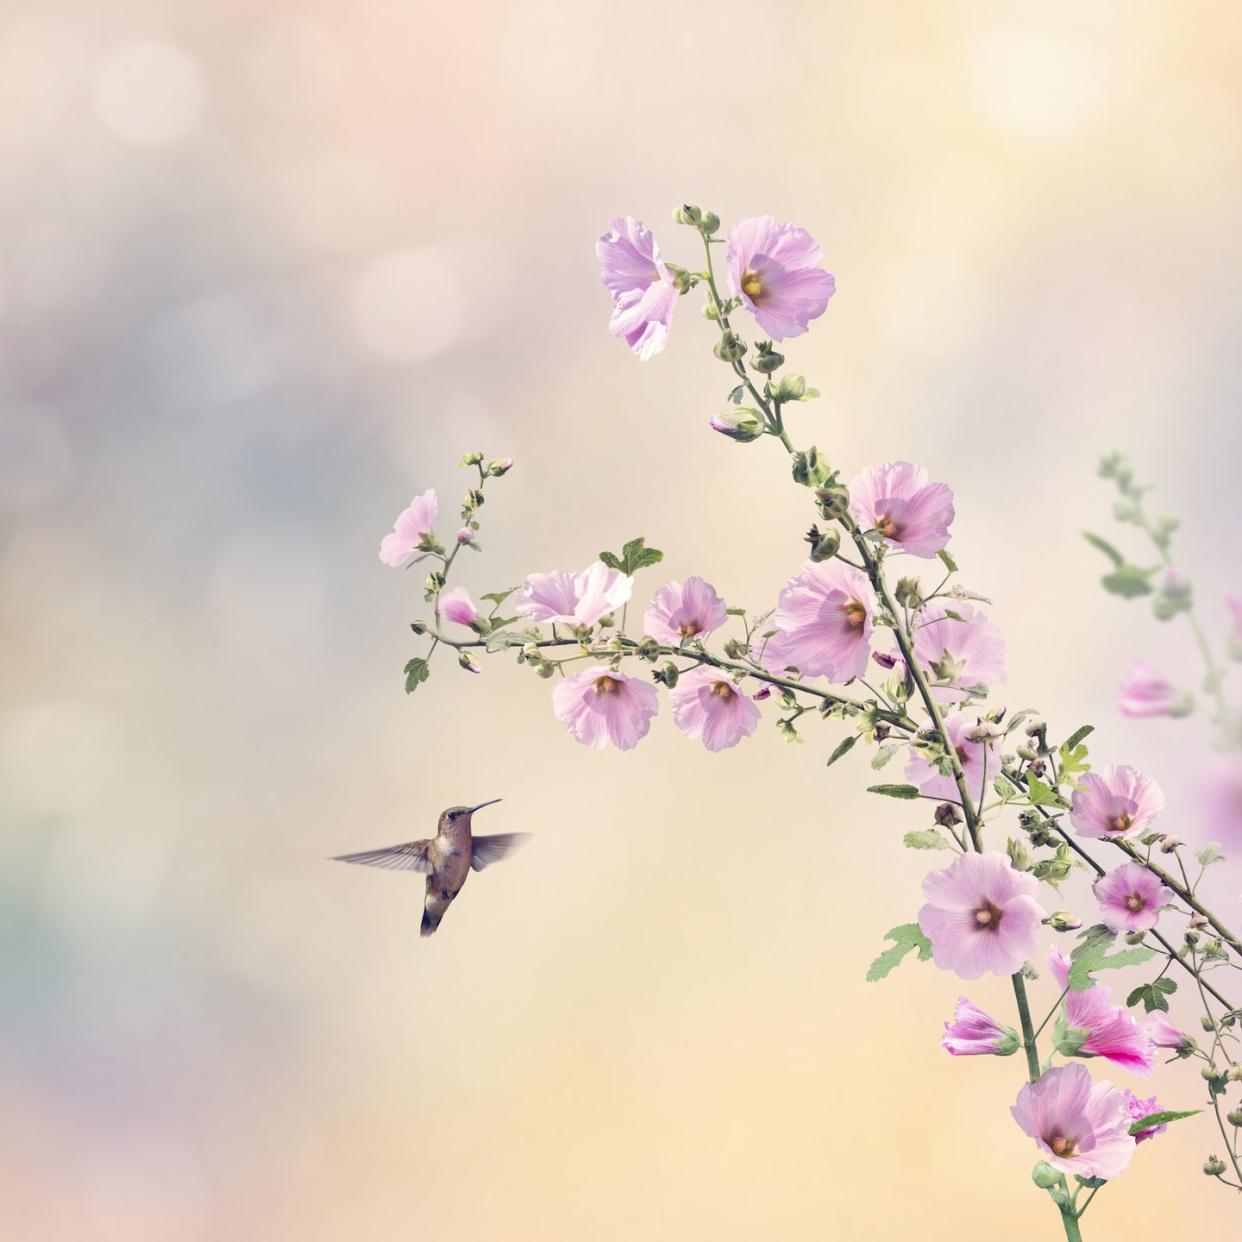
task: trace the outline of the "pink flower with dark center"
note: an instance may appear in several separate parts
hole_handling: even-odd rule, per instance
[[[1180,1053],[1185,1052],[1194,1046],[1194,1041],[1186,1034],[1174,1026],[1165,1013],[1156,1010],[1147,1015],[1143,1024],[1146,1035],[1157,1048],[1172,1050]]]
[[[443,617],[465,627],[470,627],[478,618],[480,614],[466,589],[462,587],[457,587],[441,592],[438,602],[440,612]]]
[[[1159,716],[1178,717],[1188,714],[1193,708],[1193,698],[1175,686],[1144,661],[1140,660],[1134,663],[1121,687],[1117,705],[1120,712],[1130,718],[1155,717]]]
[[[981,802],[986,783],[1000,771],[1000,762],[995,740],[981,741],[972,740],[970,734],[977,729],[977,721],[965,712],[950,717],[945,724],[950,742],[962,767],[968,790],[976,804]],[[923,794],[953,802],[960,802],[960,794],[953,776],[941,773],[920,751],[912,748],[905,769],[906,776],[919,787]]]
[[[1111,836],[1126,838],[1143,834],[1165,807],[1165,798],[1158,785],[1134,768],[1127,765],[1116,765],[1085,774],[1071,798],[1070,821],[1080,835],[1092,838]]]
[[[1155,1064],[1155,1049],[1147,1033],[1126,1010],[1111,1003],[1111,991],[1107,986],[1096,984],[1084,990],[1069,989],[1069,963],[1059,951],[1053,950],[1048,959],[1053,978],[1064,993],[1063,1010],[1056,1024],[1054,1039],[1058,1051],[1067,1056],[1100,1056],[1139,1075],[1146,1075]]]
[[[594,625],[601,617],[618,609],[630,599],[634,579],[597,561],[575,576],[560,569],[547,574],[536,573],[526,576],[514,611],[536,622],[549,623],[563,623],[574,628]]]
[[[1242,760],[1235,756],[1217,758],[1208,768],[1200,782],[1197,799],[1199,812],[1207,839],[1234,846],[1242,845]]]
[[[611,745],[623,750],[631,749],[647,734],[651,720],[658,710],[658,695],[653,685],[605,667],[596,667],[566,678],[553,691],[553,711],[577,740],[597,750]]]
[[[868,663],[875,598],[865,574],[838,561],[817,563],[807,560],[798,576],[790,580],[780,595],[772,621],[783,633],[783,655],[807,677],[823,676],[842,684],[864,673]]]
[[[713,669],[701,668],[682,673],[670,695],[675,723],[688,738],[700,739],[710,752],[730,748],[754,732],[760,718],[760,710],[728,677]]]
[[[673,580],[657,591],[644,615],[644,628],[646,633],[665,645],[678,646],[684,638],[707,636],[726,621],[726,606],[711,584],[699,577],[693,575],[683,584]]]
[[[1126,1094],[1105,1080],[1094,1084],[1088,1071],[1082,1064],[1071,1064],[1047,1070],[1036,1083],[1023,1086],[1011,1111],[1019,1126],[1033,1139],[1051,1164],[1065,1173],[1108,1180],[1116,1178],[1126,1170],[1136,1145],[1128,1130],[1132,1120]]]
[[[430,489],[412,500],[410,505],[397,517],[392,532],[384,537],[380,545],[379,558],[385,564],[391,567],[401,567],[418,551],[425,550],[434,544],[433,529],[438,511],[436,491]]]
[[[1125,1093],[1129,1110],[1131,1127],[1136,1123],[1163,1110],[1154,1096],[1142,1101],[1127,1089]],[[1138,1144],[1167,1131],[1167,1123],[1140,1130],[1133,1137]]]
[[[967,999],[959,998],[951,1021],[945,1023],[945,1034],[941,1040],[942,1046],[954,1056],[992,1055],[1007,1056],[1017,1051],[1021,1044],[1020,1038],[1013,1028],[1001,1025]]]
[[[728,288],[755,317],[760,328],[775,341],[805,334],[811,320],[821,316],[835,290],[835,279],[821,268],[823,250],[805,230],[790,224],[777,224],[769,215],[739,221],[730,231],[726,252]]]
[[[596,253],[601,265],[601,278],[613,297],[614,307],[609,326],[611,334],[625,340],[640,360],[646,361],[665,348],[673,314],[679,294],[651,232],[636,219],[628,217],[613,219],[611,230],[600,237],[596,245]]]
[[[925,468],[901,461],[863,470],[849,483],[850,513],[862,531],[876,529],[890,545],[900,548],[917,557],[932,558],[949,542],[949,527],[955,516],[952,490],[944,483],[932,483]]]
[[[1161,908],[1174,900],[1174,893],[1149,871],[1137,863],[1126,863],[1119,866],[1098,880],[1094,887],[1094,894],[1100,907],[1104,923],[1112,932],[1139,932],[1153,929],[1158,922]]]
[[[932,604],[917,614],[914,638],[915,653],[921,667],[929,673],[934,683],[933,692],[938,699],[949,700],[960,697],[962,688],[980,685],[990,686],[1006,680],[1004,660],[1005,644],[999,629],[967,602],[955,602],[951,610]],[[895,662],[904,664],[897,655]]]
[[[932,944],[935,965],[968,980],[989,973],[1012,976],[1037,949],[1041,922],[1046,913],[1035,899],[1039,884],[1028,874],[1016,871],[1005,853],[969,853],[960,856],[946,869],[929,873],[922,885],[927,902],[918,913],[919,925]]]

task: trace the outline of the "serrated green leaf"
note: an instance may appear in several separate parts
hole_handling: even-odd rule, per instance
[[[827,761],[826,766],[831,766],[851,750],[858,740],[858,735],[849,735],[840,742],[833,751]]]
[[[1197,1110],[1176,1111],[1166,1110],[1150,1114],[1134,1122],[1129,1128],[1128,1133],[1132,1136],[1137,1135],[1144,1130],[1194,1116],[1199,1114],[1202,1110]]]
[[[603,551],[599,553],[598,559],[611,569],[620,571],[624,570],[623,562],[613,553],[607,551]]]
[[[1084,532],[1083,536],[1089,543],[1103,553],[1118,567],[1124,565],[1124,557],[1113,545],[1101,537],[1091,532]]]
[[[945,549],[941,549],[938,553],[938,557],[950,573],[954,573],[958,572],[958,566],[953,557]]]
[[[920,791],[918,787],[910,784],[881,784],[868,787],[866,791],[881,795],[906,800],[912,800],[920,797]]]
[[[1202,867],[1206,868],[1218,862],[1224,861],[1225,857],[1221,851],[1219,843],[1211,842],[1204,849],[1196,853],[1196,857]]]
[[[743,608],[731,608],[726,608],[726,614],[730,616],[744,617],[747,611]]]
[[[406,665],[404,669],[405,677],[405,690],[407,694],[413,693],[419,685],[428,680],[429,676],[429,665],[427,660],[423,658],[413,658]]]
[[[1059,794],[1037,777],[1032,774],[1027,776],[1027,793],[1029,801],[1032,806],[1061,806],[1065,804]]]
[[[1106,590],[1123,598],[1135,598],[1152,593],[1152,587],[1149,580],[1156,569],[1145,569],[1124,563],[1100,580]]]
[[[735,405],[739,404],[745,394],[745,385],[738,384],[729,394],[728,400]]]
[[[878,747],[869,764],[873,770],[881,770],[897,753],[901,747],[896,743],[889,743]]]
[[[954,846],[935,829],[928,829],[905,833],[903,837],[903,845],[909,848],[923,850],[953,850]]]
[[[1094,731],[1094,725],[1084,725],[1073,732],[1063,745],[1065,750],[1072,752],[1088,736]]]
[[[895,927],[885,934],[885,939],[895,942],[892,946],[881,953],[871,964],[866,975],[867,982],[877,981],[885,977],[912,951],[917,951],[919,961],[927,961],[932,955],[932,944],[923,934],[917,922]]]
[[[1141,985],[1130,993],[1126,1001],[1127,1006],[1132,1007],[1142,1002],[1146,1014],[1158,1010],[1167,1012],[1169,1008],[1167,997],[1176,991],[1177,985],[1176,981],[1166,977],[1162,977],[1149,983]]]
[[[1102,925],[1095,925],[1082,933],[1080,937],[1082,941],[1072,952],[1069,976],[1069,987],[1077,991],[1085,990],[1094,985],[1093,972],[1106,969],[1115,969],[1143,963],[1158,955],[1154,950],[1141,946],[1129,947],[1112,954],[1108,952],[1117,935]]]
[[[515,586],[505,590],[481,595],[480,598],[486,601],[492,602],[498,607],[504,603],[507,598],[521,588]]]

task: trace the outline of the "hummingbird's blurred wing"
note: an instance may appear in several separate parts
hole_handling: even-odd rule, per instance
[[[408,870],[430,874],[433,869],[429,854],[430,840],[419,840],[385,848],[337,856],[331,860],[395,870]]]
[[[532,834],[524,833],[477,835],[473,837],[471,864],[474,870],[480,871],[492,864],[505,858],[528,841]]]

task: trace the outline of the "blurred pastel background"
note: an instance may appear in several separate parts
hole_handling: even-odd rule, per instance
[[[416,490],[456,497],[463,449],[518,459],[483,509],[485,556],[466,558],[462,581],[477,594],[643,535],[669,555],[639,588],[699,572],[736,603],[763,609],[799,561],[809,513],[772,444],[738,449],[706,429],[728,386],[694,305],[682,303],[669,352],[644,367],[611,337],[591,245],[615,213],[646,218],[673,260],[696,261],[668,209],[687,198],[731,218],[771,211],[822,240],[838,296],[789,358],[826,396],[792,416],[794,439],[817,443],[847,471],[896,455],[922,462],[958,491],[953,551],[1009,639],[1009,705],[1039,704],[1059,732],[1093,721],[1095,758],[1139,763],[1167,788],[1169,826],[1189,837],[1195,724],[1124,722],[1111,701],[1133,655],[1193,676],[1182,633],[1098,590],[1101,561],[1077,533],[1110,520],[1094,459],[1122,447],[1187,525],[1181,548],[1218,634],[1223,586],[1238,580],[1239,336],[1242,281],[1242,11],[1218,4],[468,3],[287,0],[9,0],[0,27],[0,1005],[0,1235],[24,1242],[643,1240],[1054,1238],[1056,1216],[1026,1180],[1036,1152],[1006,1112],[1021,1075],[1015,1061],[952,1061],[936,1043],[960,984],[926,965],[863,983],[886,929],[913,917],[927,858],[900,849],[911,808],[867,797],[865,761],[822,766],[839,733],[812,725],[798,748],[769,729],[718,757],[682,740],[665,714],[633,755],[595,754],[567,739],[538,680],[502,659],[472,679],[446,661],[412,700],[401,690],[420,584],[376,560],[377,541]],[[1238,1203],[1198,1171],[1217,1139],[1201,1118],[1146,1146],[1083,1223],[1088,1237],[1237,1237]],[[427,834],[442,806],[500,796],[480,828],[538,833],[522,856],[471,881],[434,941],[417,939],[420,879],[329,865],[324,856]],[[1197,1104],[1198,1075],[1174,1069],[1159,1078],[1167,1105]],[[1242,873],[1220,868],[1210,896],[1235,914]],[[1007,1014],[1002,981],[970,995]]]

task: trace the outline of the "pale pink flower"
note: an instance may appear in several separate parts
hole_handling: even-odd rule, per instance
[[[1001,1025],[963,996],[958,1001],[951,1021],[945,1023],[945,1033],[941,1040],[942,1046],[954,1056],[989,1055],[1009,1056],[1021,1046],[1021,1039],[1013,1028]]]
[[[821,316],[835,290],[835,279],[820,267],[824,251],[806,230],[789,224],[777,224],[770,215],[740,220],[730,231],[726,252],[726,270],[729,289],[755,317],[761,330],[777,341],[806,333],[811,320]]]
[[[670,695],[675,723],[688,738],[700,739],[710,752],[730,748],[754,732],[760,718],[760,709],[723,674],[709,668],[699,668],[681,674]]]
[[[1156,1047],[1175,1051],[1180,1053],[1186,1051],[1194,1045],[1192,1038],[1174,1026],[1166,1014],[1158,1009],[1147,1015],[1143,1023],[1145,1033]]]
[[[577,740],[596,749],[604,749],[610,744],[622,750],[631,749],[648,733],[651,720],[658,710],[658,695],[653,685],[602,666],[568,677],[557,684],[553,691],[553,711]]]
[[[1242,845],[1242,760],[1235,756],[1217,758],[1207,769],[1200,781],[1197,798],[1199,811],[1207,838],[1232,846]]]
[[[601,278],[615,301],[609,327],[612,334],[625,340],[640,360],[646,361],[665,348],[673,314],[679,295],[669,271],[661,259],[659,249],[650,230],[630,216],[612,220],[612,230],[599,237],[595,252],[601,263]]]
[[[776,676],[788,676],[796,667],[788,651],[788,637],[779,630],[772,632],[764,630],[752,636],[749,652],[750,656],[767,672]]]
[[[1121,864],[1097,881],[1094,887],[1094,894],[1101,910],[1103,922],[1112,932],[1133,932],[1146,931],[1157,926],[1161,908],[1174,900],[1174,893],[1149,871],[1137,863]]]
[[[1139,1075],[1146,1075],[1155,1064],[1155,1048],[1148,1034],[1125,1008],[1113,1005],[1111,1001],[1111,989],[1098,983],[1084,990],[1069,989],[1070,962],[1055,948],[1048,959],[1053,978],[1064,992],[1063,1010],[1056,1027],[1056,1044],[1064,1056],[1100,1056]]]
[[[1242,595],[1227,590],[1225,594],[1225,600],[1231,615],[1233,627],[1233,632],[1232,636],[1234,644],[1242,644]]]
[[[1125,1094],[1129,1111],[1131,1127],[1136,1123],[1163,1110],[1154,1096],[1142,1101],[1127,1089]],[[1167,1122],[1138,1131],[1134,1136],[1136,1144],[1147,1140],[1167,1131]]]
[[[921,558],[934,557],[949,542],[949,527],[955,516],[952,490],[944,483],[931,483],[925,468],[901,461],[863,470],[849,483],[850,513],[862,531],[877,529],[889,544]]]
[[[968,602],[955,602],[952,609],[930,604],[917,614],[914,642],[915,653],[921,667],[929,672],[934,682],[933,691],[938,699],[949,700],[959,697],[962,689],[980,684],[990,686],[1005,680],[1005,643],[999,629]],[[898,655],[894,662],[904,664]]]
[[[384,537],[380,546],[379,557],[383,563],[391,567],[402,567],[416,551],[424,550],[433,543],[433,529],[438,511],[436,491],[430,489],[412,500],[410,505],[397,517],[392,532]]]
[[[442,616],[462,626],[469,627],[477,620],[480,614],[465,587],[455,587],[441,593],[438,602],[439,609]]]
[[[1193,705],[1192,697],[1180,690],[1146,662],[1139,660],[1134,662],[1121,687],[1117,705],[1120,712],[1130,718],[1155,717],[1159,716],[1178,717],[1188,714]]]
[[[614,611],[629,601],[634,579],[597,561],[575,576],[560,569],[547,574],[535,573],[525,579],[515,608],[516,612],[536,622],[565,624],[575,628],[593,625],[603,616]]]
[[[1130,765],[1116,765],[1083,775],[1072,797],[1070,813],[1071,822],[1080,835],[1092,838],[1115,836],[1125,838],[1142,835],[1165,808],[1165,798],[1158,785]]]
[[[865,574],[838,561],[817,563],[807,560],[798,576],[791,579],[780,594],[772,622],[784,633],[783,655],[807,677],[823,676],[842,684],[866,672],[876,600]]]
[[[1126,1094],[1105,1080],[1094,1084],[1085,1066],[1073,1063],[1047,1070],[1037,1083],[1023,1086],[1011,1111],[1016,1121],[1044,1153],[1050,1163],[1065,1173],[1111,1180],[1126,1170],[1136,1145],[1128,1131],[1132,1119]]]
[[[1037,949],[1041,922],[1046,913],[1035,898],[1039,886],[1032,876],[1015,870],[1005,853],[962,854],[948,868],[928,874],[922,885],[927,902],[918,913],[919,925],[932,944],[935,964],[968,980],[990,972],[997,975],[1013,975]]]
[[[977,729],[977,722],[966,713],[957,713],[946,721],[949,744],[953,747],[962,768],[968,790],[977,805],[982,801],[986,782],[1000,772],[1000,764],[995,739],[984,741],[971,740],[970,734]],[[919,750],[911,748],[904,773],[925,795],[960,803],[960,794],[953,776],[941,773]]]
[[[718,595],[713,586],[700,577],[692,576],[683,583],[675,581],[668,583],[657,591],[644,615],[644,628],[646,633],[663,644],[678,646],[684,638],[705,636],[724,624],[726,617],[726,604]]]
[[[463,544],[469,543],[473,540],[475,533],[469,526],[462,526],[456,533],[456,542]]]

